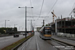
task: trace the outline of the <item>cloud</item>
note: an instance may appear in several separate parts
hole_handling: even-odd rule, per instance
[[[73,5],[75,2],[74,0],[58,0],[56,4],[55,5],[52,10],[51,9],[56,0],[44,0],[44,4],[42,9],[41,16],[50,16],[48,17],[39,17],[41,7],[42,3],[43,0],[31,0],[32,5],[30,4],[30,0],[0,0],[0,25],[4,25],[5,21],[4,23],[5,20],[9,20],[11,21],[7,22],[7,26],[9,26],[9,25],[13,27],[15,23],[16,24],[18,25],[16,25],[18,28],[19,29],[19,27],[23,27],[19,30],[24,30],[25,29],[21,29],[25,27],[25,9],[23,8],[19,8],[21,9],[17,8],[20,6],[21,7],[25,7],[25,6],[29,7],[33,6],[34,8],[33,9],[29,8],[27,8],[27,16],[35,16],[33,17],[28,17],[28,20],[36,20],[32,23],[36,26],[34,27],[41,26],[42,26],[42,20],[45,20],[45,24],[48,23],[52,22],[52,16],[51,11],[53,11],[54,9],[54,12],[58,18],[59,15],[59,18],[62,14],[63,17],[68,17],[70,12],[72,11],[73,7]],[[30,21],[28,21],[28,30],[30,27]]]

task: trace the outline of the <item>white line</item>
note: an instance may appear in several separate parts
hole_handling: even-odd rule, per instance
[[[36,39],[37,50],[40,50],[39,47],[37,40],[37,36]]]

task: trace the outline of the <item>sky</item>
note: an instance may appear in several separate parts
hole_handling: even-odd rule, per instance
[[[19,7],[23,7],[27,6],[27,30],[31,30],[31,21],[32,19],[32,23],[35,28],[37,27],[41,27],[43,23],[43,20],[45,20],[45,24],[51,23],[52,21],[52,14],[51,13],[54,9],[54,12],[58,19],[58,17],[61,17],[61,14],[63,18],[68,17],[70,17],[70,15],[69,15],[71,11],[72,11],[75,6],[75,4],[74,6],[75,0],[0,0],[0,27],[5,27],[5,19],[6,21],[6,27],[14,27],[14,26],[18,28],[18,31],[22,31],[25,30],[25,8],[17,8]],[[74,13],[70,14],[73,15],[73,14]],[[34,8],[29,8],[32,7]]]

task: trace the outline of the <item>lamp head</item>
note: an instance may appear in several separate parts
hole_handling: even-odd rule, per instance
[[[31,8],[33,8],[32,6]]]
[[[22,7],[17,7],[20,8]]]

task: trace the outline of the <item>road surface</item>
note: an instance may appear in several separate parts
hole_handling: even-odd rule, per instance
[[[37,32],[34,33],[36,34],[24,43],[22,43],[24,44],[20,46],[17,50],[75,50],[74,48],[68,47],[69,46],[65,44],[54,40],[53,39],[51,40],[45,40],[41,39],[39,35],[41,35]]]
[[[37,32],[35,32],[35,35],[26,42],[21,46],[17,49],[20,50],[58,50],[55,48],[51,45],[45,41],[43,40],[39,37],[39,33]]]
[[[20,37],[16,37],[14,38],[13,36],[1,37],[0,38],[0,49],[4,48],[4,47],[9,45],[25,37],[22,35],[18,36]]]

